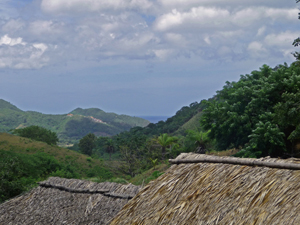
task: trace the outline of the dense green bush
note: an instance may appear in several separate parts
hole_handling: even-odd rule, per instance
[[[243,151],[238,155],[245,157],[256,157],[269,155],[274,157],[279,156],[296,156],[295,145],[300,139],[300,130],[299,126],[300,116],[299,98],[300,80],[300,67],[294,64],[289,67],[286,63],[285,65],[280,65],[273,69],[266,65],[262,66],[259,71],[254,71],[250,74],[242,76],[238,82],[227,82],[223,89],[218,91],[214,101],[205,103],[209,106],[204,111],[201,121],[202,126],[207,130],[211,130],[209,137],[216,140],[219,150],[222,150],[234,147],[236,148],[243,147]]]
[[[13,130],[13,133],[23,137],[30,138],[37,141],[41,141],[51,145],[51,144],[56,145],[59,140],[55,132],[53,132],[42,127],[36,126],[29,126],[29,127],[18,129]]]
[[[30,155],[26,154],[16,153],[8,151],[0,150],[0,202],[13,197],[20,194],[25,191],[26,191],[35,186],[37,181],[43,180],[50,176],[58,176],[68,178],[79,178],[79,175],[75,172],[75,168],[69,165],[65,165],[59,162],[53,157],[41,152]]]

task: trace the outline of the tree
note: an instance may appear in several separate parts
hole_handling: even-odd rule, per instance
[[[289,67],[285,64],[280,65],[273,69],[265,65],[258,71],[254,71],[249,75],[242,76],[238,82],[227,82],[221,91],[218,91],[214,101],[207,102],[207,106],[201,119],[201,123],[204,129],[211,130],[209,137],[216,140],[218,149],[221,150],[233,147],[243,147],[243,156],[251,157],[266,156],[281,156],[291,151],[291,141],[287,138],[291,135],[298,133],[297,128],[298,122],[299,108],[297,108],[298,101],[297,96],[291,97],[298,92],[300,88],[300,67],[294,64]],[[292,108],[295,113],[291,113]],[[288,121],[284,120],[288,118]]]
[[[208,136],[208,135],[210,131],[206,132],[191,130],[187,130],[186,143],[186,147],[193,151],[194,151],[198,153],[205,153],[209,144],[211,143],[211,141]]]
[[[114,151],[114,143],[113,139],[109,138],[107,138],[105,142],[106,150],[106,152],[108,152],[110,157],[109,159],[111,162],[111,156]]]
[[[29,127],[18,129],[13,130],[13,134],[16,134],[23,137],[30,138],[37,141],[41,141],[51,145],[51,144],[56,145],[58,141],[59,141],[57,136],[56,133],[42,127],[36,126],[29,126]]]
[[[290,147],[291,151],[290,155],[294,157],[295,156],[299,156],[300,154],[299,150],[297,145],[300,143],[300,90],[296,88],[293,93],[285,93],[282,95],[283,99],[283,101],[279,103],[275,106],[276,118],[276,119],[280,125],[280,126],[284,126],[285,128],[284,132],[286,137],[290,142]]]
[[[82,153],[90,156],[92,155],[92,152],[96,145],[96,136],[94,134],[90,133],[88,134],[81,139],[80,138],[79,144],[79,148]]]
[[[176,142],[177,138],[176,137],[172,137],[170,136],[166,133],[162,134],[157,138],[157,140],[162,149],[162,158],[164,161],[166,153],[166,148],[175,142]]]
[[[120,170],[125,173],[131,175],[129,176],[134,177],[138,172],[141,167],[141,162],[138,157],[139,153],[139,150],[137,149],[128,148],[127,146],[122,146],[120,147],[121,161]]]

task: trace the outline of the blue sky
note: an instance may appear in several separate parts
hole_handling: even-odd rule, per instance
[[[7,100],[23,110],[30,110],[54,114],[68,113],[77,107],[85,108],[96,107],[108,112],[141,116],[153,116],[157,115],[172,116],[183,106],[212,97],[228,81],[238,80],[241,74],[248,74],[265,64],[274,67],[285,62],[290,63],[294,61],[291,52],[297,50],[292,45],[293,40],[299,36],[298,5],[292,0],[285,1],[279,0],[226,0],[116,0],[112,1],[82,0],[35,0],[31,1],[7,0],[0,0],[0,98]]]

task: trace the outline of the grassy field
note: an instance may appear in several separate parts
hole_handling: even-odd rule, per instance
[[[87,156],[68,149],[63,148],[56,146],[47,145],[46,143],[42,142],[34,141],[30,139],[17,136],[5,133],[0,133],[0,149],[2,150],[9,151],[22,154],[32,154],[39,153],[43,152],[50,156],[52,156],[61,163],[72,165],[78,169],[77,171],[82,177],[86,177],[88,172],[92,170],[95,167],[104,167],[104,162],[96,159],[92,159]]]
[[[121,176],[115,168],[112,163],[107,163],[102,160],[92,158],[74,151],[56,146],[49,145],[45,143],[5,133],[0,133],[0,202],[8,199],[24,192],[35,186],[38,181],[44,180],[51,176],[56,176],[68,178],[87,179],[95,178],[99,182],[101,182]]]

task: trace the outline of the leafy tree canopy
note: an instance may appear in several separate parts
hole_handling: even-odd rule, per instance
[[[227,82],[221,91],[218,91],[214,101],[207,102],[208,107],[204,110],[204,114],[201,119],[202,126],[207,130],[211,130],[209,137],[217,140],[217,145],[220,150],[232,147],[243,147],[244,149],[241,154],[248,157],[254,157],[270,155],[273,156],[282,156],[286,151],[291,152],[294,148],[293,144],[300,138],[300,129],[298,123],[300,119],[299,104],[300,72],[300,67],[293,63],[290,67],[286,64],[280,65],[273,69],[266,65],[262,66],[259,71],[254,71],[249,75],[241,75],[239,82]]]
[[[41,141],[51,145],[51,144],[56,145],[58,141],[59,141],[57,136],[56,133],[42,127],[36,126],[29,126],[29,127],[18,129],[13,130],[13,134],[15,134],[23,137],[30,138],[37,141]]]
[[[157,139],[158,143],[162,148],[162,155],[164,161],[166,153],[166,148],[171,145],[177,141],[177,138],[175,137],[170,136],[166,133],[159,135]]]
[[[79,142],[79,148],[80,150],[83,154],[90,155],[91,157],[93,149],[96,147],[96,141],[97,137],[94,134],[90,133],[88,134],[82,138]]]

